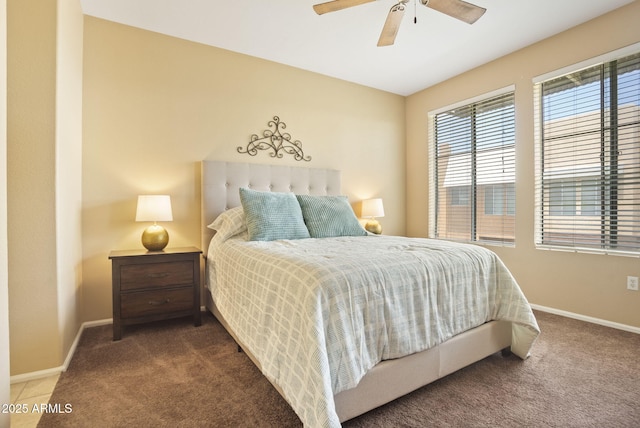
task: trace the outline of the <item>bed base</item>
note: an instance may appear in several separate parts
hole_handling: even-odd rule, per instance
[[[401,358],[381,362],[368,372],[355,388],[340,392],[334,396],[336,411],[341,422],[351,419],[378,407],[495,353],[507,350],[511,344],[511,323],[503,321],[491,321],[454,337],[447,341],[431,349]],[[211,296],[207,291],[206,296],[206,307],[220,322],[255,365],[261,369],[260,363],[246,348],[230,328],[213,303]],[[276,390],[283,395],[278,385],[273,384]]]

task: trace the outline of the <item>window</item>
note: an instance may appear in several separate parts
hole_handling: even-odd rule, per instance
[[[468,206],[470,201],[470,188],[467,186],[458,186],[456,187],[452,187],[449,189],[451,205],[456,206]]]
[[[430,236],[437,238],[503,244],[513,244],[515,236],[515,125],[514,93],[511,87],[508,91],[459,106],[451,107],[430,114],[429,156],[430,160]]]
[[[582,181],[580,184],[580,215],[585,216],[598,216],[598,207],[600,203],[600,193],[597,179],[587,180]]]
[[[615,59],[614,55],[605,62],[536,82],[536,245],[608,253],[640,253],[640,53]]]
[[[485,215],[504,215],[503,199],[503,192],[500,185],[488,185],[484,187],[484,211]]]
[[[507,184],[490,185],[484,186],[485,193],[484,197],[485,215],[502,215],[506,214],[511,216],[515,216],[515,187],[513,183]]]
[[[563,180],[551,181],[548,186],[549,200],[549,210],[551,215],[556,216],[574,216],[576,213],[576,187],[574,183]]]

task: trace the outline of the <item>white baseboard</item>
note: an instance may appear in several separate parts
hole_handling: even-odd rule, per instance
[[[85,329],[87,328],[105,325],[112,324],[113,320],[111,319],[104,319],[102,320],[92,321],[83,323],[80,328],[68,352],[62,367],[62,371],[66,371],[69,365],[74,354],[82,334]]]
[[[61,373],[64,371],[63,366],[32,372],[16,375],[10,377],[10,384],[14,384],[39,379],[56,375]]]
[[[634,333],[640,334],[640,327],[636,327],[624,324],[609,321],[566,311],[543,306],[534,304],[529,304],[533,309],[558,315],[587,322]]]
[[[16,375],[10,377],[10,384],[20,383],[52,376],[59,374],[67,370],[70,363],[75,352],[83,331],[87,328],[104,325],[112,324],[112,319],[105,319],[94,321],[86,322],[81,325],[71,346],[68,352],[64,362],[61,366],[43,370]]]

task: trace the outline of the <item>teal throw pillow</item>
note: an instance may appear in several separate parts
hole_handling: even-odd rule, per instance
[[[312,238],[322,238],[344,236],[363,236],[368,234],[362,226],[356,217],[346,196],[326,196],[296,195],[302,211],[302,216]]]
[[[268,241],[284,239],[301,239],[310,237],[302,216],[301,210],[294,193],[265,192],[257,191],[246,188],[240,188],[239,193],[242,205],[246,218],[249,240],[254,241]]]

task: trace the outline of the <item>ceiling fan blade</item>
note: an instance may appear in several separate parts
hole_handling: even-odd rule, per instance
[[[435,10],[470,24],[475,23],[486,11],[486,9],[467,2],[462,0],[420,0],[424,5]]]
[[[377,46],[386,46],[393,45],[400,25],[405,12],[405,3],[409,0],[405,0],[395,5],[390,9],[380,36]]]
[[[347,8],[359,5],[366,3],[376,1],[374,0],[336,0],[314,5],[313,8],[316,13],[320,15],[325,13],[337,11]]]

